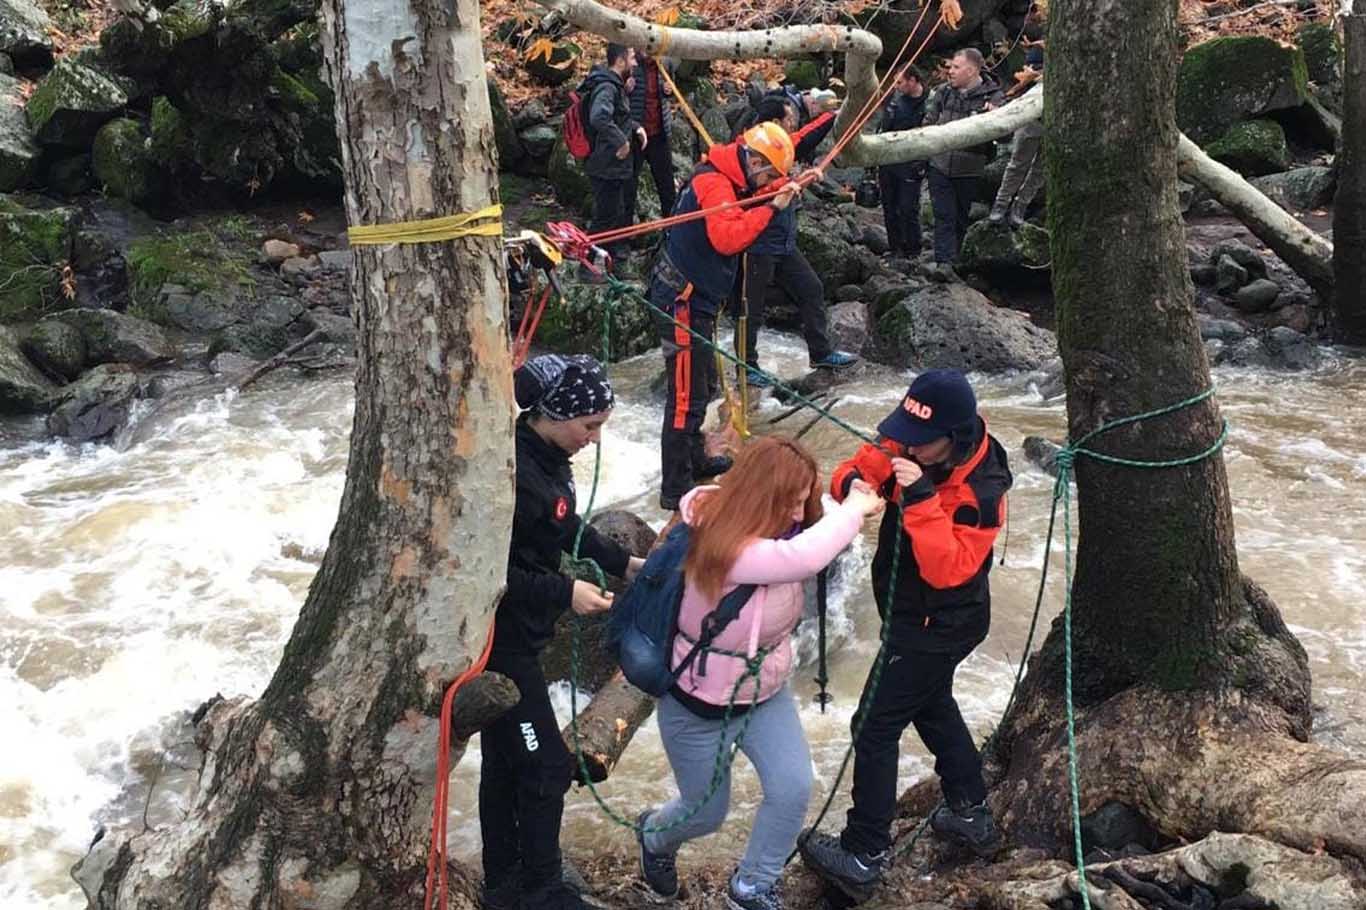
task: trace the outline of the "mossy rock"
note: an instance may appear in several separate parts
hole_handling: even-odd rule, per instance
[[[192,158],[193,141],[185,125],[184,117],[167,96],[158,96],[152,101],[150,124],[150,152],[152,160],[159,166],[174,171],[180,170],[188,164]]]
[[[569,153],[562,135],[557,141],[551,153],[547,168],[547,175],[554,189],[555,195],[560,204],[586,216],[591,215],[592,207],[592,194],[591,183],[583,168],[583,164]]]
[[[1330,85],[1338,82],[1340,78],[1340,66],[1342,51],[1338,35],[1330,22],[1310,22],[1300,27],[1297,35],[1298,43],[1305,57],[1309,79],[1319,85]]]
[[[960,256],[962,271],[998,275],[1002,273],[1018,273],[1022,270],[1033,275],[1046,275],[1051,260],[1048,232],[1028,222],[1016,231],[1005,225],[993,225],[984,220],[973,223],[967,230]]]
[[[789,60],[784,67],[784,81],[802,90],[814,89],[823,86],[825,79],[824,68],[820,60],[811,58]]]
[[[63,59],[47,74],[30,97],[25,108],[28,120],[40,145],[83,149],[91,143],[100,127],[115,116],[127,103],[127,93],[115,79],[91,66],[71,59]]]
[[[248,268],[251,254],[229,248],[212,231],[200,229],[170,234],[154,234],[139,238],[130,244],[126,256],[129,270],[130,288],[135,308],[147,318],[158,321],[155,303],[161,287],[166,284],[178,285],[192,292],[224,288],[250,283]]]
[[[57,385],[41,373],[22,353],[17,337],[12,330],[0,325],[0,414],[22,414],[41,413],[49,409],[57,389]]]
[[[1187,50],[1180,67],[1177,88],[1177,118],[1179,127],[1196,142],[1207,143],[1219,137],[1233,124],[1273,111],[1300,107],[1308,97],[1308,72],[1304,51],[1297,47],[1287,47],[1269,38],[1258,36],[1228,36],[1214,39]]]
[[[571,282],[565,284],[565,296],[548,305],[537,330],[536,343],[552,351],[567,353],[589,353],[601,358],[603,339],[603,312],[613,303],[611,293],[605,286]],[[653,321],[645,304],[633,298],[623,298],[611,308],[610,360],[615,361],[643,353],[658,344]]]
[[[12,58],[13,62],[26,69],[46,68],[52,60],[53,43],[49,33],[53,23],[41,5],[31,0],[0,0],[0,53]]]
[[[25,187],[36,177],[41,159],[41,150],[35,140],[20,102],[19,83],[8,75],[0,74],[0,192],[8,192]]]
[[[92,166],[96,178],[108,194],[138,204],[147,203],[159,195],[159,171],[153,158],[149,142],[140,123],[129,118],[118,118],[104,125],[96,135],[92,150]]]
[[[174,354],[174,349],[161,328],[143,319],[109,310],[83,309],[76,308],[61,311],[52,317],[79,331],[84,341],[89,364],[120,363],[143,365],[170,359]]]
[[[500,170],[511,170],[517,167],[524,155],[524,151],[511,117],[496,81],[491,78],[486,81]]]
[[[31,361],[50,375],[70,381],[80,375],[87,362],[88,353],[83,336],[77,329],[58,319],[48,318],[37,323],[22,341],[21,348]]]
[[[30,210],[0,195],[0,282],[5,283],[0,298],[0,323],[32,319],[55,307],[64,300],[62,288],[62,268],[70,260],[75,211],[69,208]]]
[[[1268,119],[1260,119],[1237,124],[1231,127],[1218,139],[1205,147],[1206,152],[1212,157],[1246,176],[1261,176],[1285,171],[1290,165],[1289,148],[1284,130],[1278,122]]]

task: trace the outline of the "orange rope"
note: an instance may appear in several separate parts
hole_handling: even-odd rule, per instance
[[[534,287],[529,290],[527,299],[528,305],[522,315],[513,344],[513,370],[519,368],[526,360],[531,342],[553,290],[553,285],[548,284],[533,311],[531,301],[535,296]]]
[[[451,684],[443,697],[439,727],[439,737],[431,832],[431,844],[429,849],[424,910],[433,910],[433,883],[437,884],[438,910],[445,910],[448,905],[448,862],[446,844],[450,765],[451,732],[453,701],[460,688],[481,674],[487,664],[494,640],[495,623],[491,620],[485,645],[478,659]]]

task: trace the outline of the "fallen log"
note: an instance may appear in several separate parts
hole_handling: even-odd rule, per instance
[[[470,738],[493,722],[517,704],[521,697],[516,685],[509,679],[501,674],[486,671],[473,679],[459,690],[452,706],[452,726],[450,768],[456,767],[464,755]]]
[[[639,726],[647,720],[654,708],[654,699],[626,681],[620,670],[601,687],[577,719],[577,741],[573,721],[561,732],[572,753],[576,747],[582,752],[589,780],[595,784],[606,780],[626,749]],[[581,781],[582,769],[576,768],[575,775]]]

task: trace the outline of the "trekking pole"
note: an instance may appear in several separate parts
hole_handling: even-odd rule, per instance
[[[740,311],[736,323],[734,338],[737,355],[743,364],[748,364],[748,297],[747,292],[749,269],[749,257],[747,252],[742,256],[740,286]],[[748,438],[750,434],[748,421],[749,415],[749,375],[747,366],[741,366],[737,372],[737,382],[740,410],[740,418],[737,426],[742,438]]]
[[[816,582],[818,622],[818,672],[815,680],[819,687],[817,698],[821,713],[825,713],[826,705],[833,700],[827,689],[829,680],[826,656],[827,636],[828,570],[824,569],[817,574]]]

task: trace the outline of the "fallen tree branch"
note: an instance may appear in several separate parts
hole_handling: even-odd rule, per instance
[[[299,341],[287,347],[268,360],[254,368],[233,384],[240,391],[245,389],[268,373],[286,364],[293,355],[316,342],[325,340],[327,336],[325,331],[321,329],[316,329]]]
[[[1298,6],[1301,0],[1266,0],[1266,1],[1247,8],[1188,22],[1182,24],[1190,26],[1207,26],[1217,22],[1246,15],[1273,7]]]

